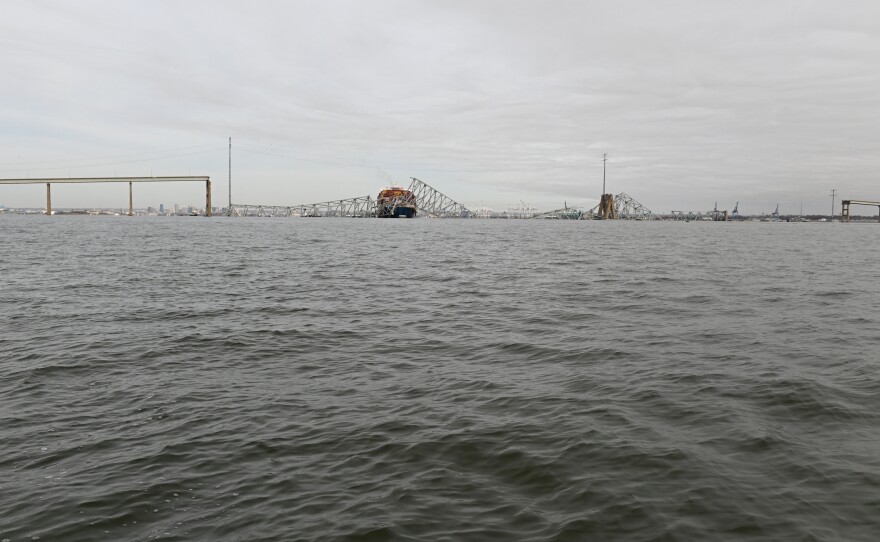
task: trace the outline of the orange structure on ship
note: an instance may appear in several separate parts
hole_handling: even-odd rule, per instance
[[[406,188],[395,186],[391,186],[382,189],[379,194],[377,200],[377,216],[380,218],[412,218],[416,216],[417,209],[416,204],[416,198],[413,192]]]

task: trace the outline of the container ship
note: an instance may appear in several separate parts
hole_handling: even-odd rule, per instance
[[[416,214],[416,198],[412,191],[402,187],[394,186],[382,188],[377,199],[377,216],[380,218],[413,218]]]

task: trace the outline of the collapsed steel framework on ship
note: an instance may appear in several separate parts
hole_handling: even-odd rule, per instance
[[[253,217],[344,217],[365,218],[377,216],[377,201],[369,196],[357,197],[316,203],[286,206],[233,204],[228,213],[234,216]],[[490,213],[479,213],[454,200],[425,182],[413,177],[408,189],[415,197],[418,216],[433,218],[474,218],[487,217]],[[564,208],[540,213],[531,208],[526,212],[508,214],[507,218],[585,220],[595,220],[604,218],[600,214],[598,205],[590,210],[566,206]],[[613,197],[614,212],[613,216],[620,220],[660,220],[659,216],[627,194],[622,192]],[[409,204],[401,198],[398,204]],[[392,201],[385,204],[393,206],[396,202]]]
[[[377,201],[369,196],[290,206],[282,206],[251,204],[233,204],[228,211],[231,216],[253,217],[347,217],[364,218],[377,216]],[[413,193],[417,202],[417,213],[422,216],[437,218],[473,218],[478,215],[465,206],[450,198],[426,183],[416,178],[412,178],[408,189]],[[392,200],[385,205],[393,206],[396,202]],[[399,198],[401,206],[407,202]]]

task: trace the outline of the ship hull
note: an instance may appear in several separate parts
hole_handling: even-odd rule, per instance
[[[380,218],[414,218],[416,214],[416,209],[411,207],[405,207],[397,206],[399,207],[381,209],[377,216]]]
[[[412,191],[399,186],[390,186],[381,190],[377,198],[377,216],[381,218],[413,218],[416,214],[416,198]]]

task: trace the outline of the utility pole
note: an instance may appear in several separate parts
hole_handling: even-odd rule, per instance
[[[231,186],[231,135],[229,138],[228,163],[228,212],[229,216],[232,216],[232,209]]]
[[[831,199],[832,197],[831,215],[830,222],[833,222],[834,214],[834,205],[836,193],[836,189],[832,189]]]
[[[603,187],[602,194],[604,195],[606,192],[606,171],[607,153],[603,153]]]
[[[615,208],[613,195],[609,194],[606,194],[606,175],[607,153],[603,153],[603,187],[599,207],[599,214],[602,219],[616,219],[617,217]]]

